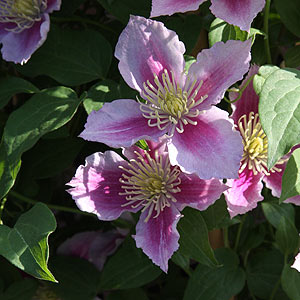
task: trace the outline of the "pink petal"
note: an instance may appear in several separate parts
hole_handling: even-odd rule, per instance
[[[138,104],[135,100],[123,99],[121,100],[117,100],[110,103],[105,103],[103,107],[98,111],[93,111],[88,117],[87,122],[85,125],[85,130],[79,135],[84,139],[90,141],[102,142],[112,147],[118,148],[123,146],[128,147],[132,145],[141,139],[153,139],[157,140],[159,136],[165,134],[156,127],[149,127],[146,118],[143,117]]]
[[[243,42],[239,41],[230,40],[225,43],[221,42],[216,43],[209,49],[202,50],[197,57],[197,61],[191,65],[188,75],[192,78],[199,80],[197,82],[204,81],[196,99],[196,100],[202,96],[206,95],[208,96],[198,108],[202,110],[209,109],[211,105],[219,103],[223,97],[226,90],[232,85],[243,78],[243,76],[248,70],[251,57],[250,53],[251,45],[251,40]]]
[[[120,72],[129,86],[140,92],[143,88],[143,83],[148,80],[153,83],[153,74],[160,75],[164,69],[174,72],[175,80],[179,80],[185,64],[183,56],[185,49],[184,44],[180,42],[176,33],[166,28],[163,23],[137,16],[131,16],[128,24],[121,34],[115,50],[115,56],[120,60],[119,67]]]
[[[108,256],[112,254],[117,248],[121,242],[125,238],[119,232],[115,230],[105,232],[95,231],[88,231],[75,234],[60,245],[57,250],[57,253],[63,255],[68,255],[77,256],[85,259],[96,265],[99,270],[102,270],[104,264]]]
[[[123,159],[113,151],[108,151],[103,154],[101,153],[96,153],[86,158],[86,162],[85,166],[80,166],[77,170],[75,175],[68,185],[73,186],[68,191],[72,196],[79,208],[84,211],[96,214],[100,220],[113,220],[118,218],[123,211],[136,211],[139,209],[134,209],[129,206],[121,206],[127,203],[125,196],[120,196],[119,193],[124,191],[121,187],[119,180],[121,178],[122,172],[118,166],[124,163]]]
[[[181,182],[180,186],[181,192],[174,194],[177,200],[176,205],[180,211],[186,206],[189,206],[199,210],[205,210],[209,206],[213,204],[216,200],[220,198],[221,194],[229,188],[219,180],[215,179],[207,180],[202,180],[197,176],[193,174],[188,175],[182,172],[180,176]]]
[[[243,146],[241,137],[239,133],[233,129],[233,122],[228,117],[228,113],[216,107],[213,107],[197,117],[197,126],[189,124],[185,126],[182,135],[176,132],[168,146],[171,165],[179,165],[183,172],[190,173],[196,173],[201,179],[220,178],[234,178],[238,177],[238,171],[243,151]]]
[[[239,119],[244,115],[249,115],[250,112],[258,113],[258,106],[259,98],[257,94],[255,92],[253,86],[253,78],[252,80],[248,85],[243,92],[242,97],[236,102],[232,105],[233,111],[232,115],[231,116],[236,124],[237,124]],[[241,89],[253,75],[257,74],[259,67],[256,65],[252,65],[247,76],[244,80],[240,86]],[[229,96],[231,101],[232,100],[237,99],[238,93],[231,92]]]
[[[59,10],[61,5],[61,0],[47,0],[47,8],[45,12],[48,13],[50,13],[55,10]]]
[[[265,4],[265,0],[211,0],[212,4],[210,9],[215,16],[219,18],[224,20],[229,23],[237,26],[246,31],[250,30],[251,23],[258,13],[263,9]]]
[[[240,179],[233,179],[227,180],[227,183],[231,188],[224,192],[225,197],[231,218],[239,214],[243,214],[253,209],[257,206],[257,202],[262,201],[263,197],[262,198],[261,193],[263,186],[261,180],[264,175],[260,173],[255,176],[252,171],[247,168],[240,174]]]
[[[290,266],[295,269],[299,272],[300,272],[300,251],[295,258],[295,260],[293,264],[293,265]]]
[[[197,10],[200,4],[207,0],[183,0],[185,1],[179,0],[152,0],[152,8],[150,17],[155,17],[163,15],[171,15],[177,12],[181,12],[183,13],[189,11]]]
[[[49,15],[44,13],[41,20],[37,22],[35,22],[33,26],[18,33],[10,31],[8,34],[4,35],[0,42],[3,44],[1,51],[4,60],[22,64],[27,62],[33,53],[43,44],[46,39],[50,24]]]
[[[144,221],[148,214],[147,210],[142,213],[139,221],[136,227],[136,234],[134,237],[136,241],[136,245],[138,248],[142,248],[143,252],[152,260],[154,264],[158,265],[163,271],[167,273],[168,267],[168,261],[179,246],[178,242],[179,238],[179,234],[176,227],[181,215],[174,205],[170,207],[164,209],[157,218],[150,217],[149,221],[144,223]]]

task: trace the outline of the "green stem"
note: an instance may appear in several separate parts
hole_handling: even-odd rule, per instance
[[[84,212],[80,210],[68,207],[63,206],[55,205],[44,203],[45,204],[51,209],[56,210],[73,213],[78,214],[86,215],[90,216],[94,216],[96,215],[86,212]],[[20,194],[16,192],[11,190],[8,194],[22,201],[33,205],[39,202],[39,201],[34,200]]]
[[[281,280],[280,276],[276,283],[274,287],[270,296],[269,300],[273,300],[274,297],[279,287]]]
[[[0,211],[0,225],[4,224],[3,223],[2,218],[2,216],[4,209],[5,204],[7,200],[7,198],[3,198],[1,202]]]
[[[55,22],[79,22],[81,23],[93,25],[110,32],[116,35],[117,33],[109,27],[100,23],[100,22],[95,21],[84,18],[78,16],[68,17],[55,17],[51,16],[51,22],[52,20]]]
[[[228,235],[228,227],[225,227],[223,230],[224,241],[224,245],[226,248],[230,248],[229,240]]]
[[[270,8],[271,0],[266,0],[266,4],[264,10],[264,29],[265,37],[264,39],[265,51],[267,58],[267,62],[268,64],[272,64],[271,51],[270,52],[269,37],[269,20]]]
[[[238,229],[236,240],[235,242],[234,251],[237,252],[237,250],[239,243],[242,230],[246,214],[245,216],[244,214],[241,220],[241,222]]]

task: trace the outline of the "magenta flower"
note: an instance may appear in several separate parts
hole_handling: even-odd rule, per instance
[[[58,247],[57,252],[58,254],[75,256],[83,258],[91,262],[101,271],[108,256],[114,253],[120,244],[124,239],[125,236],[116,230],[106,231],[108,232],[93,231],[89,231],[78,233],[68,239]]]
[[[265,4],[265,0],[211,0],[211,4],[210,9],[213,14],[217,17],[225,21],[230,24],[235,25],[239,27],[243,30],[248,31],[250,27],[253,20],[259,12],[263,9]],[[199,5],[207,0],[152,0],[152,8],[150,17],[156,17],[162,15],[171,15],[177,12],[185,12],[198,9]]]
[[[217,179],[201,180],[195,175],[188,175],[184,173],[176,166],[171,166],[166,148],[165,141],[158,143],[148,142],[150,151],[145,151],[135,146],[125,149],[123,153],[130,161],[128,162],[111,150],[104,153],[96,153],[87,157],[85,166],[79,166],[74,178],[67,184],[74,187],[68,190],[81,210],[96,214],[100,220],[115,220],[125,211],[136,212],[141,210],[141,215],[136,227],[135,239],[137,247],[142,248],[145,254],[164,271],[167,272],[169,259],[178,248],[179,235],[176,226],[181,216],[180,212],[186,205],[199,210],[204,210],[216,200],[228,188]]]
[[[258,114],[258,106],[259,98],[254,91],[252,81],[244,91],[240,100],[233,104],[233,112],[232,117],[243,138],[244,151],[239,170],[239,179],[230,179],[226,182],[231,188],[224,192],[227,203],[229,212],[231,217],[248,212],[256,207],[258,202],[263,200],[261,193],[263,187],[262,180],[271,191],[274,197],[280,197],[282,176],[284,171],[288,156],[284,157],[278,161],[271,170],[267,169],[268,140],[261,126]],[[252,66],[247,77],[243,82],[242,87],[258,70],[258,66]],[[300,197],[296,196],[286,200],[285,202],[291,202],[300,205]],[[233,93],[231,98],[237,97]]]
[[[59,10],[60,8],[61,0],[0,0],[0,42],[3,45],[1,50],[3,59],[7,61],[11,61],[15,63],[26,63],[34,52],[43,44],[46,39],[50,24],[49,14],[54,10]]]
[[[106,103],[100,111],[92,112],[88,117],[85,129],[80,136],[86,140],[102,142],[112,147],[128,147],[141,139],[151,139],[156,140],[167,132],[169,137],[168,146],[171,164],[180,166],[185,173],[195,173],[204,179],[215,178],[236,178],[242,153],[241,137],[233,128],[233,123],[226,112],[212,105],[220,102],[227,88],[242,78],[249,66],[251,41],[232,41],[216,43],[211,49],[203,50],[197,57],[197,61],[191,65],[188,74],[183,73],[185,64],[183,55],[185,48],[175,32],[167,29],[162,23],[140,17],[132,16],[127,26],[121,34],[116,48],[115,55],[119,60],[119,69],[123,77],[129,86],[139,91],[142,98],[138,101],[127,99],[117,100],[111,103]]]

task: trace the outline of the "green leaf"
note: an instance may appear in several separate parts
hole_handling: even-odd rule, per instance
[[[294,224],[290,219],[283,217],[281,217],[276,234],[275,238],[278,246],[281,252],[286,255],[290,254],[294,252],[298,249],[298,245],[299,237],[298,232]]]
[[[300,128],[300,71],[293,69],[280,69],[273,72],[266,79],[264,83],[260,94],[259,109],[260,120],[264,131],[268,138],[268,168],[270,168],[284,155],[291,149],[291,147],[300,142],[300,135],[299,137]]]
[[[41,203],[37,203],[32,209],[20,216],[15,225],[14,228],[10,228],[4,225],[0,225],[0,254],[3,256],[13,264],[25,272],[37,278],[56,282],[56,280],[48,269],[47,264],[49,255],[48,242],[48,237],[56,228],[56,222],[54,216],[47,206]]]
[[[251,28],[249,34],[247,31],[243,31],[237,26],[236,26],[229,24],[222,20],[218,18],[217,18],[211,23],[210,30],[208,36],[210,48],[211,47],[217,42],[221,41],[225,42],[229,40],[236,40],[245,41],[250,38],[252,37],[253,39],[252,43],[254,43],[255,38],[256,34],[263,35],[265,34],[261,31],[257,29],[253,28]]]
[[[279,205],[277,200],[272,201],[266,202],[267,201],[262,202],[262,208],[265,216],[269,223],[271,223],[277,230],[279,225],[281,217],[284,217],[291,220],[293,223],[295,219],[295,212],[294,208],[292,204],[284,203],[280,204]]]
[[[227,205],[223,194],[220,199],[216,201],[213,205],[209,206],[206,210],[201,212],[201,214],[204,219],[207,226],[208,230],[211,230],[221,228],[228,222],[226,221],[230,222],[230,217],[227,209]]]
[[[115,291],[109,294],[106,299],[109,300],[130,300],[134,299],[143,300],[148,300],[148,298],[146,294],[143,290],[139,288],[140,289],[132,289],[120,291]]]
[[[57,298],[64,300],[94,300],[98,292],[99,283],[100,277],[100,273],[95,266],[86,260],[80,258],[74,257],[60,256],[56,256],[50,261],[50,265],[53,270],[53,272],[59,283],[57,284],[50,283],[49,287],[57,296]]]
[[[248,287],[252,294],[262,299],[269,299],[272,292],[276,283],[280,278],[284,263],[284,259],[282,254],[276,250],[269,250],[250,255],[247,266],[247,281]],[[282,300],[287,299],[281,288],[279,288],[274,296],[273,300]]]
[[[23,279],[25,280],[17,281],[15,282],[8,287],[5,292],[1,299],[4,300],[21,300],[19,299],[26,300],[32,300],[32,299],[35,294],[38,287],[38,281],[27,278]]]
[[[214,254],[209,242],[207,226],[201,214],[201,212],[191,208],[185,208],[183,212],[184,217],[180,220],[178,225],[178,229],[180,236],[179,244],[180,244],[179,252],[184,255],[191,258],[196,260],[199,262],[209,266],[215,266],[219,263],[215,260]]]
[[[150,259],[143,253],[141,249],[136,248],[135,244],[132,238],[129,236],[118,250],[109,260],[105,265],[103,269],[100,284],[101,290],[120,289],[126,289],[139,287],[147,283],[152,281],[160,275],[162,271],[158,267],[154,266]]]
[[[8,102],[11,98],[13,96],[16,94],[21,93],[35,93],[39,91],[39,89],[29,82],[21,78],[17,77],[9,77],[5,78],[0,79],[0,109],[4,107]]]
[[[77,97],[74,91],[65,87],[57,87],[44,90],[36,94],[22,106],[10,115],[5,127],[0,148],[0,198],[4,197],[13,185],[20,167],[22,153],[33,147],[40,137],[47,133],[59,128],[68,122],[74,115],[81,101]]]
[[[39,75],[47,75],[62,84],[70,86],[78,85],[101,78],[105,78],[109,69],[112,57],[112,50],[108,41],[98,32],[90,30],[81,31],[77,31],[66,29],[60,29],[51,24],[51,30],[44,45],[39,49],[35,53],[29,61],[25,65],[17,67],[19,71],[26,76],[35,77]]]
[[[138,1],[134,0],[98,0],[99,3],[108,11],[113,15],[119,19],[122,23],[127,24],[129,19],[130,14],[131,15],[138,15],[146,17],[150,17],[151,4],[151,0],[140,0]]]
[[[186,55],[184,55],[185,63],[185,68],[184,70],[186,74],[187,74],[190,67],[195,61],[196,63],[196,58],[192,56]]]
[[[281,19],[284,24],[288,29],[290,31],[297,36],[300,37],[300,3],[299,1],[291,0],[284,0],[286,1],[279,0],[275,0],[275,3],[276,9],[279,14]]]
[[[236,253],[228,249],[222,248],[216,250],[216,256],[218,260],[222,265],[220,268],[212,268],[199,264],[190,278],[184,296],[184,300],[227,300],[234,295],[238,294],[242,289],[245,283],[245,272],[238,266],[239,262],[239,259]]]
[[[297,270],[292,268],[288,265],[285,265],[284,270],[283,270],[281,279],[282,287],[286,294],[293,300],[300,300],[300,288],[299,290],[300,282],[300,274]]]
[[[284,56],[285,62],[285,63],[287,67],[296,68],[300,67],[300,45],[298,45],[296,46],[291,48],[286,52]]]
[[[286,166],[282,179],[282,189],[280,199],[281,202],[291,197],[296,196],[300,194],[300,149],[296,149],[292,154]]]
[[[258,95],[261,93],[262,87],[265,82],[266,78],[272,74],[274,72],[279,69],[277,66],[267,65],[264,66],[260,67],[258,72],[259,73],[254,76],[253,85],[253,87],[255,91]]]
[[[190,263],[190,258],[184,255],[178,251],[174,253],[171,259],[172,261],[184,270],[189,271]]]

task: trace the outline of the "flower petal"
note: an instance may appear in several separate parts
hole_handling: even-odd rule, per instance
[[[113,151],[108,151],[103,154],[101,153],[96,153],[86,158],[86,162],[85,166],[80,166],[77,170],[75,175],[68,185],[73,186],[68,191],[72,196],[79,208],[84,211],[96,214],[100,220],[113,220],[118,218],[123,211],[138,211],[138,209],[134,209],[129,206],[124,206],[127,202],[125,196],[118,195],[120,192],[124,192],[119,181],[123,172],[118,166],[123,164],[125,161]]]
[[[94,111],[89,115],[85,126],[85,130],[79,135],[84,139],[90,141],[102,142],[112,147],[118,148],[123,146],[128,147],[132,145],[140,139],[153,139],[157,140],[159,136],[165,134],[157,128],[148,126],[147,119],[143,117],[138,104],[135,100],[123,99],[121,100],[117,100],[110,103],[105,103],[103,107],[98,111]]]
[[[50,24],[49,15],[45,13],[40,21],[34,23],[34,25],[30,28],[26,29],[19,33],[12,32],[12,31],[7,34],[2,38],[1,42],[3,45],[1,50],[2,54],[4,60],[22,64],[27,62],[33,53],[43,44],[46,39]]]
[[[263,9],[265,4],[265,0],[211,0],[212,4],[210,9],[215,16],[219,18],[224,20],[229,23],[237,26],[246,31],[250,30],[251,23],[258,13]]]
[[[219,103],[223,97],[226,90],[232,85],[243,78],[243,76],[248,70],[251,57],[250,53],[251,45],[251,40],[243,42],[239,41],[230,40],[225,43],[221,42],[216,43],[209,49],[202,50],[197,57],[197,61],[191,65],[188,75],[193,79],[203,83],[198,95],[195,100],[197,100],[202,96],[207,95],[208,97],[197,107],[202,110],[209,109],[211,105]]]
[[[164,69],[174,72],[175,79],[178,80],[184,69],[185,64],[183,54],[185,51],[185,47],[183,43],[179,41],[177,34],[173,31],[167,29],[163,23],[137,16],[131,16],[128,25],[121,34],[115,50],[115,56],[120,60],[119,67],[120,72],[129,86],[141,92],[143,88],[143,83],[149,80],[153,85],[153,74],[160,75]]]
[[[253,209],[257,206],[257,202],[262,201],[263,197],[261,196],[261,192],[263,188],[262,180],[263,174],[260,173],[255,176],[252,171],[247,168],[240,174],[240,179],[229,179],[226,184],[230,186],[231,188],[224,192],[225,197],[231,218],[239,214],[243,214]]]
[[[219,180],[215,179],[207,180],[202,180],[197,176],[193,174],[188,175],[183,173],[181,173],[180,177],[181,181],[180,188],[180,192],[174,195],[176,198],[177,202],[175,203],[180,212],[185,206],[189,206],[199,210],[204,210],[215,202],[221,195],[228,187]]]
[[[299,272],[300,272],[300,251],[295,258],[295,260],[293,264],[290,266],[295,269]]]
[[[157,265],[165,272],[167,273],[168,267],[168,261],[179,246],[178,242],[179,238],[179,234],[176,227],[181,215],[175,206],[171,205],[168,209],[167,207],[161,212],[157,218],[150,217],[149,221],[144,223],[144,221],[148,214],[148,211],[146,210],[142,213],[139,221],[136,227],[136,234],[134,237],[136,241],[136,245],[138,248],[142,248],[143,252]]]
[[[233,129],[233,122],[228,117],[228,113],[216,107],[213,107],[204,113],[199,115],[197,119],[197,125],[186,125],[182,134],[176,132],[168,145],[170,159],[171,165],[179,165],[184,173],[196,173],[201,179],[220,178],[236,178],[238,175],[238,171],[243,151],[243,146],[241,137],[239,133]]]
[[[181,12],[183,13],[189,11],[197,10],[200,4],[207,0],[184,0],[186,1],[178,0],[152,0],[152,8],[150,17],[155,17],[163,15],[171,15],[177,12]]]
[[[61,2],[61,0],[47,0],[47,8],[45,12],[48,13],[50,13],[55,10],[60,10]]]
[[[236,124],[237,124],[239,119],[244,115],[249,115],[250,112],[258,113],[258,106],[259,98],[257,94],[255,92],[253,86],[253,78],[251,81],[245,89],[242,94],[242,96],[239,100],[232,104],[232,106],[233,112],[231,116],[235,123]],[[259,67],[256,65],[251,65],[250,69],[248,74],[240,86],[240,88],[244,87],[247,82],[253,75],[257,74]],[[239,93],[231,92],[229,96],[231,101],[237,98],[238,94]]]

